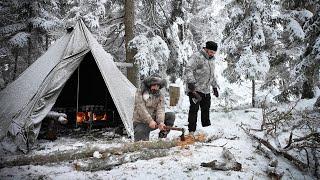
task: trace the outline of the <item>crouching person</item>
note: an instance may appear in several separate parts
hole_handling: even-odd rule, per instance
[[[143,81],[141,88],[137,90],[135,97],[135,104],[133,117],[134,135],[135,141],[145,141],[149,140],[149,136],[151,131],[160,128],[159,138],[165,138],[169,132],[166,128],[166,126],[173,126],[175,119],[175,114],[171,112],[169,113],[165,113],[164,102],[164,97],[159,90],[166,85],[166,81],[155,75],[147,78]]]

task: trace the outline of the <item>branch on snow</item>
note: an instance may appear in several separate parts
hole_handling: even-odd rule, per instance
[[[277,150],[276,148],[271,145],[268,141],[256,136],[257,135],[252,134],[246,129],[241,126],[243,125],[240,125],[240,128],[242,128],[248,136],[262,144],[272,151],[276,156],[278,155],[282,155],[282,156],[290,161],[297,167],[301,170],[304,171],[306,171],[308,167],[308,165],[301,161],[284,151]]]
[[[204,167],[209,167],[213,170],[218,170],[227,171],[231,170],[236,171],[240,171],[242,168],[242,164],[236,161],[235,157],[234,156],[229,150],[224,147],[222,153],[225,160],[224,162],[219,162],[216,160],[210,161],[212,162],[205,163],[201,163],[201,166]]]
[[[267,170],[266,170],[269,177],[270,175],[271,179],[281,179],[284,174],[284,172],[277,169],[278,165],[278,160],[276,156],[270,151],[262,147],[260,143],[256,148],[264,154],[270,160],[268,164]]]

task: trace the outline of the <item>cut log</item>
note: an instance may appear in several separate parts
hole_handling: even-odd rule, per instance
[[[180,87],[175,86],[171,86],[169,87],[170,101],[170,106],[176,106],[179,100],[180,96]]]
[[[177,141],[158,141],[152,142],[147,141],[143,142],[137,142],[125,144],[120,147],[117,147],[105,149],[100,149],[96,147],[91,147],[74,150],[63,151],[53,152],[49,154],[41,155],[20,155],[12,157],[0,157],[0,168],[16,166],[31,165],[43,165],[49,163],[61,162],[79,159],[92,157],[95,151],[99,151],[102,155],[102,157],[107,157],[111,154],[112,155],[121,155],[129,152],[133,152],[140,151],[146,149],[168,149],[177,145]]]

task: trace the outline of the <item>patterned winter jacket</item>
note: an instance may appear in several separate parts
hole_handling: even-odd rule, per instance
[[[196,91],[201,92],[205,94],[209,94],[210,92],[210,86],[214,87],[218,87],[216,80],[215,73],[215,61],[214,63],[215,57],[211,58],[210,60],[207,54],[204,50],[200,51],[195,53],[190,57],[190,61],[188,62],[185,70],[185,74],[187,83],[195,83],[196,89]],[[186,88],[188,94],[188,88]]]
[[[133,118],[133,122],[144,123],[148,124],[153,120],[155,120],[158,124],[160,123],[164,123],[165,114],[164,103],[164,98],[162,94],[157,95],[153,95],[146,91],[142,94],[142,90],[138,89],[135,96],[135,104]]]

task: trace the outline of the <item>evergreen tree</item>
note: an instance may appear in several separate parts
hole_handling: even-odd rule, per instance
[[[58,8],[55,1],[41,0],[34,1],[26,0],[5,0],[0,3],[1,24],[0,33],[2,37],[0,41],[1,46],[0,50],[1,56],[1,63],[0,65],[5,72],[3,72],[6,83],[8,83],[13,80],[26,68],[43,53],[49,44],[48,31],[52,29],[59,24],[59,20],[53,12]],[[4,68],[5,65],[9,68]]]
[[[308,1],[301,3],[301,1],[287,0],[281,4],[282,8],[280,21],[282,26],[284,27],[284,31],[282,35],[282,42],[283,50],[274,61],[276,68],[282,66],[287,68],[283,71],[277,71],[280,72],[286,72],[285,76],[282,76],[283,80],[282,93],[276,97],[278,100],[287,101],[290,95],[298,96],[302,93],[302,98],[310,98],[314,97],[313,89],[319,80],[319,42],[319,25],[320,27],[319,18],[319,1]]]
[[[269,38],[274,28],[270,21],[272,18],[272,6],[273,4],[266,0],[264,1],[232,1],[226,8],[232,21],[226,26],[225,32],[224,30],[225,39],[223,39],[223,50],[226,54],[226,59],[228,63],[228,67],[224,72],[224,74],[230,82],[240,82],[247,79],[252,81],[252,105],[255,106],[255,80],[263,80],[266,76],[269,70],[269,61],[272,50],[272,45],[276,40]]]

